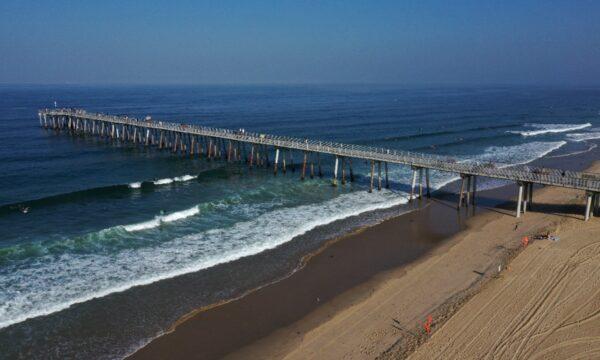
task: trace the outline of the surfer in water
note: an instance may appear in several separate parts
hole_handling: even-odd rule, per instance
[[[29,212],[30,208],[23,205],[19,205],[18,207],[19,211],[20,211],[24,214],[27,214]]]

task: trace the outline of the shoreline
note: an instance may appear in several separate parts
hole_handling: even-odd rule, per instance
[[[423,213],[427,213],[430,218],[456,216],[456,209],[448,207],[434,199],[424,201],[419,208],[382,221],[376,225],[360,227],[351,232],[326,241],[316,250],[304,255],[294,271],[268,284],[255,288],[236,298],[197,309],[177,320],[167,332],[132,354],[127,358],[164,358],[165,356],[183,358],[191,355],[194,350],[190,349],[190,353],[176,355],[170,352],[174,345],[168,339],[163,347],[168,353],[154,349],[157,341],[162,342],[173,336],[177,349],[187,349],[186,340],[193,341],[194,336],[179,336],[180,331],[201,320],[200,328],[193,326],[192,333],[200,332],[203,344],[210,345],[210,354],[203,352],[203,359],[219,358],[242,346],[252,343],[249,339],[257,340],[284,325],[279,319],[272,319],[273,314],[269,315],[269,323],[259,324],[261,316],[278,307],[277,315],[286,318],[286,324],[300,319],[306,314],[350,288],[363,286],[379,274],[400,266],[420,261],[433,248],[431,244],[441,242],[440,246],[444,246],[444,239],[464,228],[464,223],[455,221],[454,217],[448,222],[438,223],[435,229],[426,226]],[[399,227],[415,232],[412,236],[403,238],[400,248],[405,251],[401,257],[397,256],[398,244],[394,244],[387,235]],[[232,331],[238,322],[258,324],[259,329],[252,327],[242,330],[238,328]],[[373,252],[370,258],[371,263],[365,264],[358,263],[363,253],[369,251]],[[332,272],[328,270],[335,270],[336,274],[324,281],[319,274]],[[346,256],[356,257],[352,262],[346,262]],[[302,294],[307,292],[311,294],[298,300]],[[258,315],[256,319],[247,319],[254,314]],[[357,246],[361,247],[362,252],[357,252]],[[352,265],[362,267],[351,269]],[[369,273],[359,274],[367,269]],[[285,297],[289,302],[281,301]],[[345,260],[337,262],[337,258]]]
[[[465,229],[464,220],[470,221],[473,216],[459,217],[454,229],[437,239],[439,243],[416,257],[403,263],[389,264],[387,268],[369,269],[370,275],[359,280],[345,284],[345,288],[323,297],[316,296],[316,304],[304,304],[299,311],[299,306],[291,306],[279,315],[286,320],[276,319],[271,313],[266,325],[246,326],[241,332],[239,328],[232,335],[230,330],[222,329],[228,327],[226,319],[230,321],[232,327],[237,322],[251,323],[264,322],[260,319],[254,319],[243,311],[235,313],[243,308],[255,314],[261,303],[266,314],[278,307],[287,307],[269,298],[280,299],[283,291],[273,291],[274,288],[287,288],[284,284],[298,282],[293,279],[309,267],[316,267],[312,262],[323,262],[329,252],[337,252],[352,239],[365,239],[370,242],[374,242],[372,233],[390,224],[397,230],[399,224],[410,225],[416,221],[421,222],[421,228],[426,228],[423,223],[424,213],[428,211],[441,212],[456,217],[454,198],[453,194],[447,194],[438,199],[425,201],[425,205],[415,210],[387,219],[376,225],[362,227],[344,235],[336,237],[323,243],[317,250],[303,256],[297,268],[292,272],[281,278],[251,290],[238,297],[194,310],[176,321],[166,333],[154,339],[144,346],[128,356],[128,358],[157,358],[162,356],[185,357],[197,352],[199,344],[198,340],[192,341],[194,345],[190,347],[185,338],[203,338],[212,349],[210,354],[203,353],[203,358],[217,358],[228,354],[234,358],[246,347],[251,347],[265,338],[276,336],[274,334],[302,319],[303,320],[324,306],[321,302],[327,303],[338,300],[354,290],[345,306],[339,304],[334,310],[318,321],[312,320],[314,326],[326,321],[338,312],[370,296],[365,288],[369,287],[373,288],[385,280],[385,274],[400,269],[405,272],[432,257],[436,253],[454,245],[448,243],[448,239]],[[486,193],[491,198],[505,197],[508,193],[512,199],[511,185],[480,192],[478,197],[485,201]],[[489,213],[490,210],[481,211],[481,205],[477,204],[477,213]],[[418,234],[412,241],[423,240],[422,234]],[[557,160],[544,158],[540,162]],[[378,245],[373,245],[374,248],[386,250]],[[257,326],[261,331],[256,331]]]

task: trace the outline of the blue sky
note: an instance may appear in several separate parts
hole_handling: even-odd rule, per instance
[[[600,84],[600,1],[353,1],[84,1],[31,1],[3,0],[0,4],[0,83],[310,83],[475,84]]]

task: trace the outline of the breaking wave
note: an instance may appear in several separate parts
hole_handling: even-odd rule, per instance
[[[197,178],[199,176],[195,175],[184,175],[179,177],[167,178],[160,179],[153,181],[154,186],[155,185],[163,185],[170,184],[174,182],[184,182],[192,180]]]
[[[533,136],[551,133],[557,133],[568,132],[582,129],[593,126],[591,123],[586,123],[584,124],[525,124],[525,128],[526,127],[532,128],[536,130],[514,131],[506,131],[510,133],[517,134],[523,136]]]
[[[194,206],[194,207],[184,210],[165,215],[156,216],[153,220],[148,221],[135,224],[128,225],[124,225],[123,227],[127,232],[132,232],[150,229],[158,227],[165,223],[173,222],[179,220],[198,214],[200,210],[198,206]]]

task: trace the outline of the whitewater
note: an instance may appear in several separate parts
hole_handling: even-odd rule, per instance
[[[535,136],[554,133],[558,133],[569,132],[584,129],[592,126],[592,123],[586,123],[582,124],[525,124],[525,127],[533,128],[537,130],[511,131],[507,131],[507,132],[521,135],[526,137],[531,136]]]

